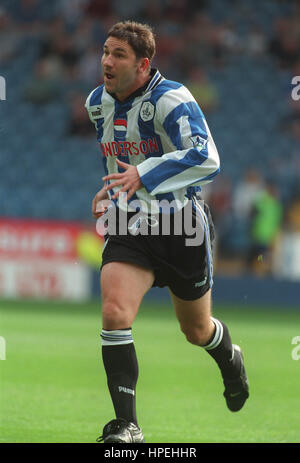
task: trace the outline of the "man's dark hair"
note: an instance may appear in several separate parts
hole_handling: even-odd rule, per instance
[[[155,40],[153,32],[150,26],[146,24],[143,24],[131,21],[126,21],[124,22],[119,22],[110,29],[108,33],[108,37],[114,37],[120,40],[126,41],[130,45],[134,51],[137,58],[148,58],[150,62],[153,58],[155,54],[156,47],[155,46]]]

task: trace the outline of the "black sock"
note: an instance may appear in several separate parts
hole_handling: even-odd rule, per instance
[[[102,338],[102,357],[107,377],[107,381],[116,416],[116,418],[122,418],[137,425],[136,406],[136,385],[138,377],[138,365],[135,348],[133,342],[130,329],[124,330],[102,330],[101,336]]]
[[[233,358],[233,347],[229,331],[226,325],[222,322],[214,318],[211,318],[215,324],[215,331],[209,343],[204,347],[211,357],[213,357],[220,369],[223,378],[230,379],[236,377],[239,371],[239,359]]]

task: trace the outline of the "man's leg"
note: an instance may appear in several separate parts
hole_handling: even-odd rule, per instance
[[[243,405],[248,396],[248,385],[246,376],[243,365],[243,359],[238,347],[233,346],[227,326],[223,322],[211,317],[211,289],[205,295],[198,299],[191,301],[182,300],[176,296],[171,292],[171,296],[177,318],[180,324],[181,329],[186,336],[187,340],[193,344],[203,347],[214,359],[219,366],[224,381],[225,389],[224,393],[228,407],[233,411],[238,411]]]
[[[131,331],[132,324],[136,316],[143,297],[153,284],[154,276],[152,271],[134,264],[119,262],[110,262],[103,266],[101,274],[102,312],[103,329],[101,333],[102,343],[102,357],[107,376],[107,381],[115,411],[116,417],[137,424],[136,409],[136,385],[138,377],[138,364]]]

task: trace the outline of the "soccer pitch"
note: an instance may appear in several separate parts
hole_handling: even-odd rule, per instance
[[[246,308],[214,306],[214,315],[228,324],[234,343],[240,344],[243,349],[250,383],[250,397],[241,411],[235,414],[227,410],[223,396],[223,386],[220,374],[214,362],[202,349],[187,343],[180,330],[170,305],[151,304],[147,301],[143,304],[133,327],[133,334],[139,362],[140,374],[137,389],[137,402],[138,418],[147,443],[263,443],[300,442],[299,425],[299,403],[300,361],[292,358],[293,338],[300,335],[300,311],[273,311],[258,307]],[[100,332],[101,322],[100,303],[85,304],[0,301],[0,335],[6,339],[6,360],[0,362],[0,393],[1,425],[0,442],[31,443],[45,442],[64,443],[95,442],[105,424],[114,417],[101,358]]]

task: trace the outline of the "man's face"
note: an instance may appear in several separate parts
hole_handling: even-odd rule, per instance
[[[104,84],[107,91],[115,94],[120,100],[124,99],[137,88],[139,73],[138,75],[139,60],[137,60],[136,56],[131,46],[125,41],[120,40],[114,37],[108,37],[104,45],[104,50],[102,58],[102,66],[104,78]]]

